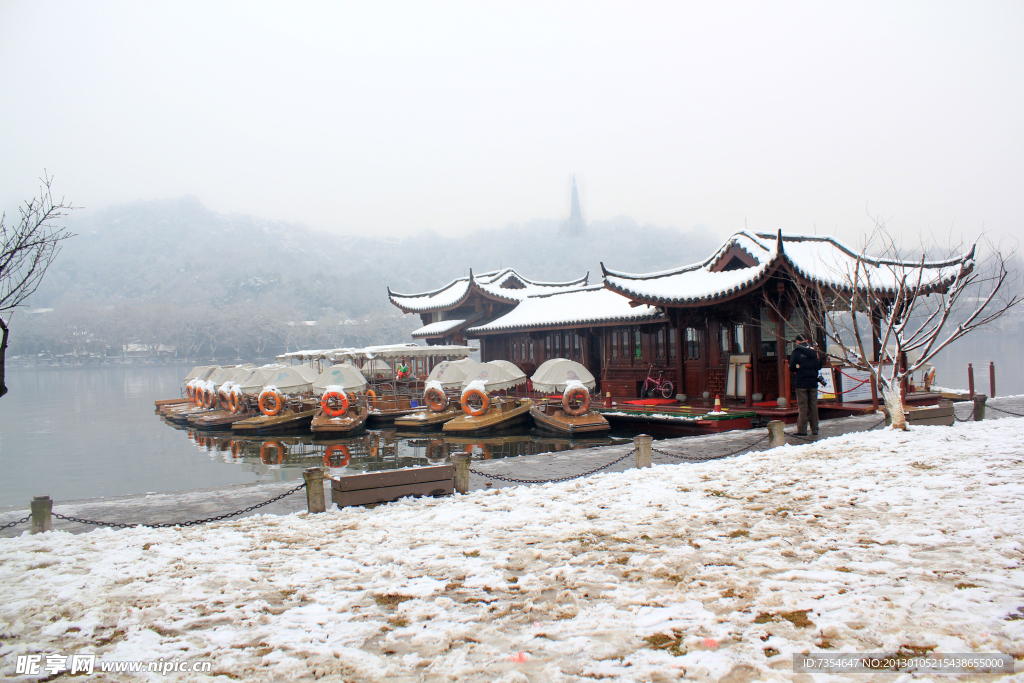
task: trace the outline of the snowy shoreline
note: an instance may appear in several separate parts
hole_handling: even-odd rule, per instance
[[[1024,418],[947,426],[852,433],[809,444],[753,453],[729,460],[604,474],[569,483],[478,492],[446,499],[407,500],[374,509],[348,509],[317,515],[258,516],[188,529],[99,530],[76,536],[62,532],[0,540],[0,677],[13,678],[17,654],[95,652],[105,660],[212,659],[214,671],[238,680],[300,680],[322,675],[349,680],[674,680],[678,678],[792,679],[791,654],[824,649],[865,652],[934,647],[947,652],[1008,652],[1024,659],[1024,596],[1024,483]]]

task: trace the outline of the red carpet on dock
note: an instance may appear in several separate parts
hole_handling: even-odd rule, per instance
[[[647,399],[624,401],[625,404],[634,405],[655,406],[664,405],[673,405],[677,403],[677,401],[673,399],[655,398],[649,398]]]

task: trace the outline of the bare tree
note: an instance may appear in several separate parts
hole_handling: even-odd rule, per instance
[[[907,430],[903,401],[907,378],[931,361],[945,347],[977,329],[993,322],[1023,301],[1021,294],[1009,291],[1016,274],[1007,269],[1007,262],[1015,256],[1013,250],[1005,254],[986,241],[982,245],[986,253],[980,256],[977,242],[968,251],[963,243],[941,251],[944,258],[934,258],[938,250],[920,245],[921,257],[911,260],[904,258],[905,252],[880,218],[875,220],[874,231],[866,237],[861,249],[847,260],[823,265],[831,271],[831,285],[791,273],[790,302],[806,311],[811,329],[816,329],[843,352],[829,354],[831,359],[869,373],[881,393],[894,428]]]
[[[53,200],[51,189],[52,177],[43,175],[39,196],[27,201],[19,209],[19,219],[17,224],[8,227],[5,213],[0,218],[0,397],[8,392],[5,382],[5,358],[8,345],[10,312],[35,292],[48,268],[60,251],[62,241],[73,236],[69,231],[55,224],[74,208],[62,198],[58,203]]]

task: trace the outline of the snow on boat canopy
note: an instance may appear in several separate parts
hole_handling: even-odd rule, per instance
[[[312,388],[317,395],[322,395],[329,386],[338,386],[347,391],[357,392],[366,390],[367,382],[365,377],[356,366],[348,362],[343,362],[331,366],[325,369],[312,384]]]
[[[473,382],[483,382],[488,391],[499,391],[524,384],[527,380],[526,375],[512,363],[505,361],[492,361],[480,364],[462,381],[462,389],[466,388]]]
[[[446,345],[424,346],[413,344],[394,344],[390,345],[370,346],[357,349],[342,349],[331,353],[327,358],[333,362],[356,359],[435,357],[462,358],[467,357],[477,349],[473,347],[461,345]]]
[[[427,379],[428,382],[438,382],[443,389],[453,389],[460,388],[467,376],[475,371],[482,364],[468,357],[457,361],[444,361],[435,366],[431,371]]]
[[[596,385],[596,378],[581,363],[562,358],[554,358],[546,361],[539,366],[531,379],[534,390],[543,393],[559,393],[564,392],[569,382],[578,382],[592,392]]]
[[[218,369],[218,366],[196,366],[184,376],[183,382],[186,383],[193,379],[206,380],[214,371]]]
[[[265,386],[276,386],[281,393],[298,393],[310,390],[312,381],[299,372],[297,367],[283,366],[265,367],[252,369],[249,375],[237,382],[243,394],[258,394]]]

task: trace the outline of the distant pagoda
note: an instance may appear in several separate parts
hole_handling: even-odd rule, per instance
[[[569,218],[563,225],[558,234],[573,237],[583,236],[586,231],[582,216],[577,188],[575,178],[573,174],[573,183],[571,195],[571,206]]]

